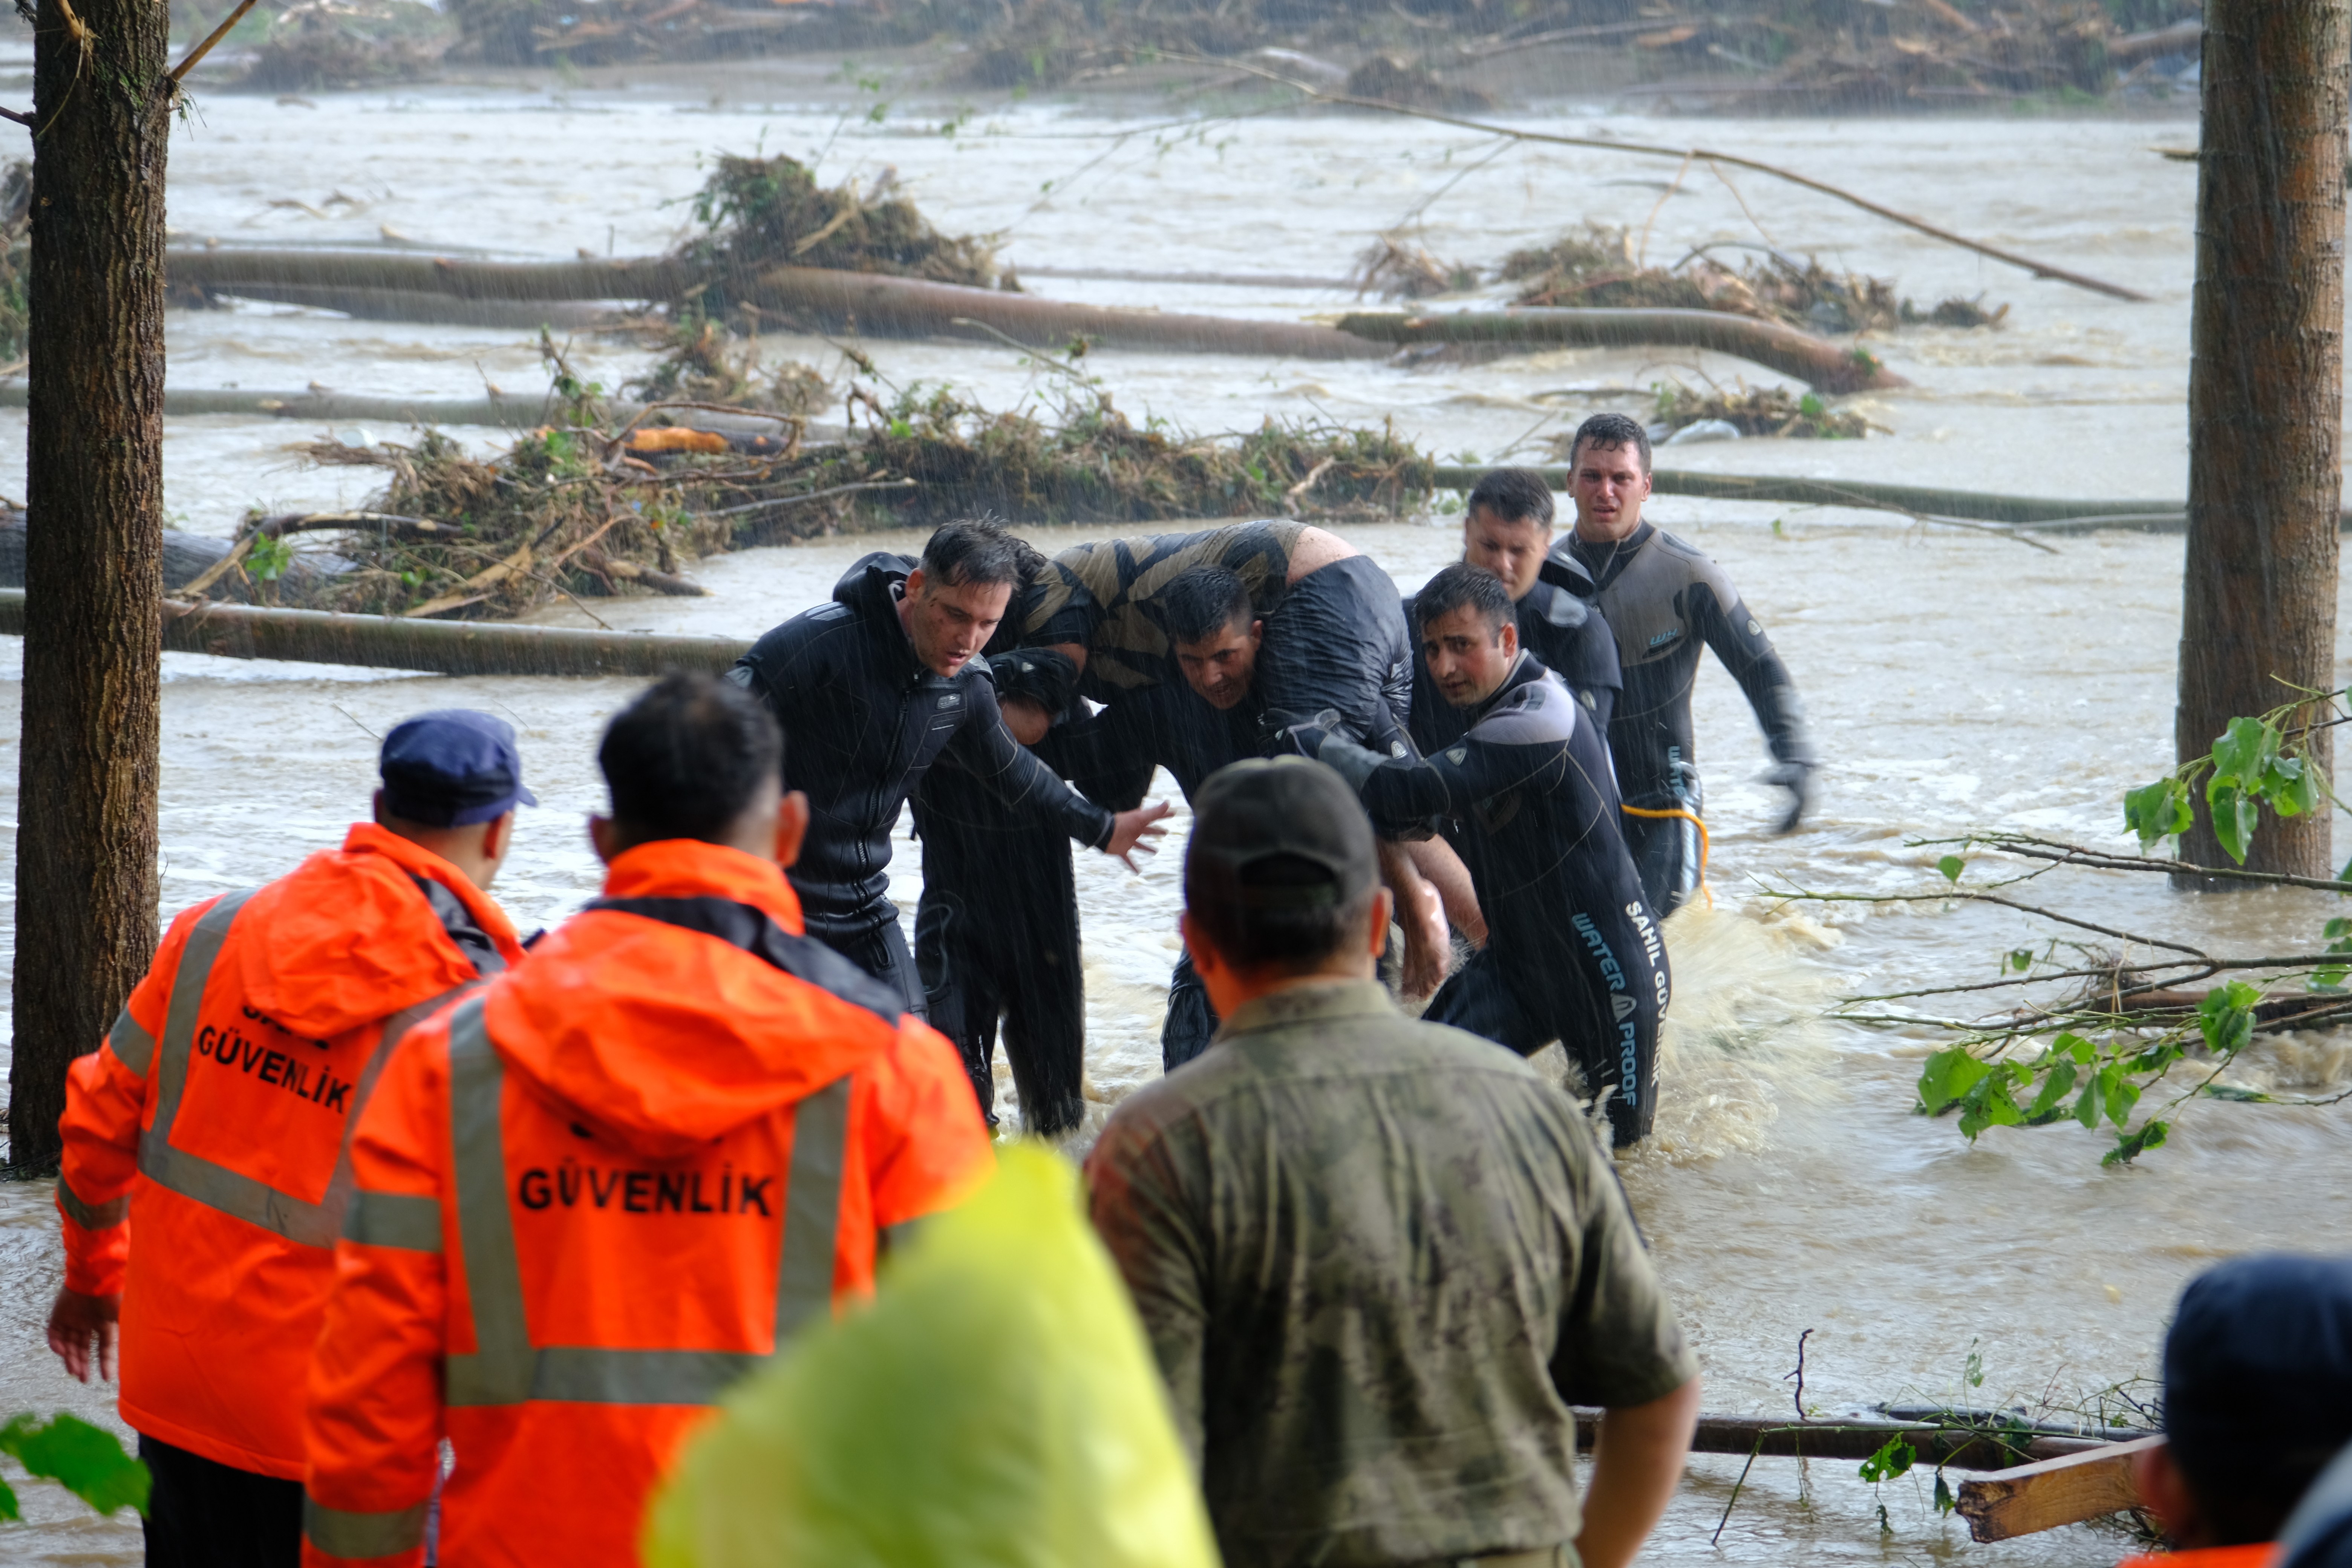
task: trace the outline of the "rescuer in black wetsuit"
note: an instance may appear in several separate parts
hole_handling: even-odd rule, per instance
[[[1797,828],[1812,800],[1815,763],[1790,676],[1760,625],[1717,565],[1693,546],[1642,521],[1641,509],[1650,491],[1651,449],[1643,426],[1622,415],[1602,414],[1580,425],[1570,450],[1570,493],[1578,511],[1577,528],[1552,555],[1581,564],[1594,582],[1597,604],[1616,638],[1623,686],[1607,733],[1627,817],[1626,837],[1654,908],[1662,917],[1682,905],[1699,882],[1702,851],[1698,826],[1703,800],[1689,700],[1703,646],[1712,647],[1750,702],[1776,763],[1762,780],[1790,792],[1791,802],[1775,831],[1786,834]]]
[[[1337,768],[1358,791],[1378,830],[1395,833],[1436,825],[1467,863],[1490,929],[1487,942],[1436,994],[1423,1018],[1475,1032],[1526,1055],[1558,1038],[1580,1063],[1589,1089],[1610,1091],[1606,1110],[1621,1147],[1647,1135],[1654,1117],[1656,1035],[1671,985],[1664,944],[1619,830],[1607,759],[1579,700],[1520,645],[1507,585],[1485,569],[1462,563],[1441,571],[1415,599],[1426,674],[1469,721],[1459,740],[1423,759],[1391,759],[1310,724],[1288,731],[1291,744]]]
[[[914,957],[932,1026],[958,1046],[988,1121],[995,1125],[993,1059],[999,1027],[1019,1098],[1024,1131],[1058,1136],[1083,1121],[1084,1010],[1078,917],[1069,839],[1055,822],[1012,811],[950,751],[926,775],[911,799],[916,834],[923,845],[923,889],[916,915]],[[1009,613],[983,650],[1001,703],[1023,698],[1059,716],[1084,718],[1069,661],[1051,654],[1017,652],[1018,616]],[[1032,750],[1059,773],[1058,727]],[[1046,563],[1024,544],[1022,576],[1033,584]],[[1148,773],[1123,805],[1139,805],[1150,783]]]
[[[1185,679],[1132,689],[1091,718],[1057,731],[1058,758],[1078,787],[1107,806],[1139,799],[1157,766],[1167,766],[1188,800],[1207,776],[1231,763],[1263,754],[1279,736],[1257,679],[1269,634],[1253,616],[1252,595],[1239,574],[1218,564],[1188,567],[1160,588],[1155,607]],[[1164,1066],[1171,1071],[1205,1049],[1219,1023],[1187,953],[1175,966],[1162,1038]],[[1331,721],[1347,733],[1352,729],[1334,713]],[[1379,755],[1411,752],[1383,746]]]
[[[987,667],[973,658],[997,629],[1020,573],[1013,542],[992,523],[956,521],[934,532],[919,563],[880,552],[860,558],[836,585],[833,602],[801,614],[761,637],[730,675],[768,703],[786,731],[788,779],[809,796],[813,816],[800,858],[789,875],[803,906],[807,931],[900,991],[911,1011],[924,1011],[924,996],[887,889],[890,835],[903,804],[933,762],[950,751],[1009,808],[1053,820],[1071,837],[1125,858],[1146,838],[1158,836],[1165,805],[1111,815],[1076,794],[1015,741],[1003,725]]]

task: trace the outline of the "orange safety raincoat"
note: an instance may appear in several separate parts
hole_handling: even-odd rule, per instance
[[[798,900],[775,863],[710,843],[671,839],[634,847],[611,863],[604,897],[539,944],[530,963],[417,1029],[385,1074],[353,1146],[358,1188],[311,1373],[304,1563],[419,1563],[438,1438],[449,1438],[456,1461],[441,1498],[441,1564],[635,1565],[642,1508],[680,1444],[730,1384],[760,1363],[803,1321],[870,1291],[878,1243],[888,1230],[946,1205],[990,1160],[986,1127],[955,1050],[877,983],[803,934]]]
[[[256,890],[226,894],[181,913],[101,1047],[69,1068],[59,1187],[68,1289],[97,1296],[121,1294],[121,1415],[135,1430],[230,1467],[287,1479],[303,1477],[302,1393],[351,1189],[350,1133],[391,1045],[438,1001],[478,977],[477,962],[451,933],[462,931],[491,971],[522,958],[506,916],[456,866],[372,823],[352,826],[341,849],[313,854],[288,877]]]

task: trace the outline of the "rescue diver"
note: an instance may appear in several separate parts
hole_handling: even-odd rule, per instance
[[[761,637],[728,677],[762,700],[793,742],[795,781],[812,801],[808,842],[790,875],[813,935],[898,992],[912,1013],[924,1012],[924,994],[887,889],[891,834],[903,805],[934,761],[949,751],[1009,808],[1055,821],[1070,837],[1134,864],[1132,854],[1162,833],[1165,803],[1109,814],[1070,789],[1006,730],[986,664],[974,658],[995,632],[1022,574],[1015,542],[992,521],[946,523],[932,534],[919,561],[883,552],[861,557],[836,584],[832,602],[803,613]]]
[[[1377,828],[1400,835],[1433,823],[1465,861],[1488,922],[1489,939],[1437,993],[1423,1018],[1466,1029],[1528,1056],[1558,1038],[1580,1064],[1589,1091],[1608,1093],[1606,1110],[1620,1147],[1646,1136],[1654,1119],[1656,1035],[1671,983],[1664,942],[1619,829],[1606,754],[1590,718],[1563,684],[1522,647],[1508,587],[1490,572],[1465,563],[1442,569],[1414,599],[1425,670],[1433,685],[1467,721],[1461,739],[1423,759],[1387,758],[1316,723],[1292,727],[1287,739],[1302,752],[1332,765],[1354,786]]]
[[[301,1556],[304,1386],[352,1194],[352,1132],[395,1044],[446,999],[522,960],[513,928],[487,892],[510,849],[517,805],[530,804],[510,726],[489,713],[444,710],[404,721],[384,737],[373,818],[267,887],[216,896],[179,914],[104,1043],[69,1069],[57,1204],[62,1215],[66,1275],[48,1323],[48,1343],[76,1378],[112,1377],[121,1337],[121,1413],[153,1479],[142,1523],[148,1563],[181,1568],[292,1568]]]
[[[1704,857],[1703,803],[1690,703],[1702,646],[1712,647],[1753,708],[1775,763],[1759,780],[1788,791],[1791,799],[1774,832],[1794,832],[1813,801],[1817,766],[1790,675],[1755,616],[1718,565],[1690,544],[1643,521],[1642,509],[1652,489],[1650,441],[1639,422],[1620,414],[1599,414],[1581,423],[1571,443],[1570,492],[1578,514],[1575,530],[1552,556],[1580,564],[1593,581],[1597,605],[1616,637],[1623,686],[1607,733],[1626,816],[1625,835],[1653,909],[1663,918],[1681,906],[1699,884]]]
[[[984,1114],[996,1125],[993,1060],[1000,1030],[1026,1132],[1055,1136],[1077,1129],[1084,1118],[1084,997],[1074,871],[1068,838],[1055,822],[1012,811],[950,751],[926,775],[912,798],[916,837],[922,842],[923,889],[916,915],[914,955],[930,1023],[959,1047]],[[982,650],[1001,706],[1023,699],[1059,716],[1085,716],[1067,661],[1018,652],[1019,616],[1008,614]],[[1043,556],[1015,538],[1023,583],[1034,585],[1047,567]],[[1032,749],[1057,773],[1056,729]],[[1149,778],[1134,793],[1139,803]]]

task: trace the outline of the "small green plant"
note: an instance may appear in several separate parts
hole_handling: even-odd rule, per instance
[[[292,547],[282,539],[265,534],[255,538],[247,552],[245,563],[246,570],[257,581],[274,584],[281,580],[292,564],[294,554]]]
[[[2290,734],[2284,726],[2305,703],[2288,704],[2258,718],[2234,718],[2206,756],[2183,764],[2157,781],[2126,794],[2125,824],[2138,836],[2144,850],[2188,830],[2193,823],[2193,790],[2201,783],[2218,841],[2241,866],[2260,826],[2263,805],[2283,819],[2316,810],[2330,791],[2315,762],[2305,752],[2302,730]]]
[[[152,1484],[147,1466],[126,1452],[116,1436],[67,1413],[58,1413],[46,1422],[26,1412],[0,1424],[0,1450],[16,1459],[32,1478],[57,1481],[100,1514],[111,1514],[127,1506],[144,1515]],[[22,1517],[17,1496],[5,1480],[0,1480],[0,1519],[16,1521]]]

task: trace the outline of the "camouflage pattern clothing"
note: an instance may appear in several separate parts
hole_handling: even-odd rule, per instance
[[[1286,988],[1240,1008],[1202,1057],[1124,1101],[1087,1162],[1094,1220],[1133,1293],[1196,1463],[1227,1568],[1373,1568],[1549,1548],[1580,1533],[1570,1404],[1634,1406],[1668,1395],[1696,1373],[1604,1152],[1570,1100],[1514,1054],[1468,1034],[1405,1019],[1377,983],[1343,981]]]
[[[1260,617],[1269,616],[1286,595],[1290,558],[1307,525],[1277,520],[1237,523],[1190,533],[1118,538],[1073,547],[1052,557],[1048,569],[1023,597],[1021,640],[1030,646],[1077,644],[1089,649],[1080,690],[1096,701],[1108,702],[1127,692],[1159,684],[1173,675],[1171,645],[1154,603],[1155,595],[1172,578],[1192,565],[1223,565],[1242,577]]]

